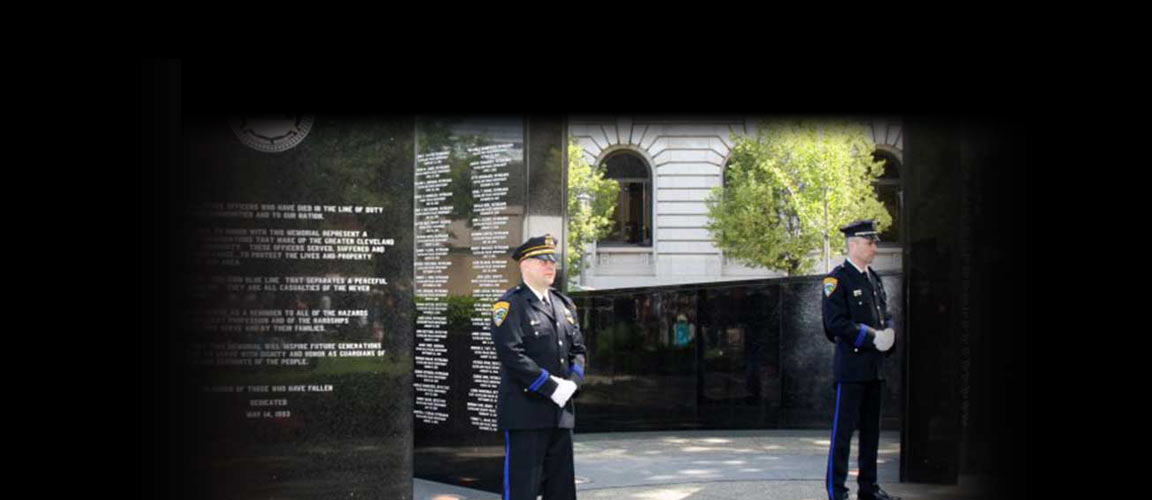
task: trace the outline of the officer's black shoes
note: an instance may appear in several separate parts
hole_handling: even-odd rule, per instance
[[[900,497],[894,497],[890,495],[877,486],[875,487],[873,492],[869,493],[859,492],[857,496],[857,500],[901,500]]]

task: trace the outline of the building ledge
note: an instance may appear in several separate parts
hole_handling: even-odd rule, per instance
[[[646,247],[625,245],[617,246],[598,244],[596,248],[596,253],[653,253],[653,247]]]

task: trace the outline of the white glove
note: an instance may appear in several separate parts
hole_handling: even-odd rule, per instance
[[[551,398],[559,407],[563,408],[567,402],[578,388],[574,382],[565,379],[561,379],[555,376],[550,377],[558,386],[551,396]]]
[[[874,341],[873,341],[877,349],[882,352],[889,350],[893,345],[895,341],[895,334],[893,329],[889,328],[884,330],[876,332]]]

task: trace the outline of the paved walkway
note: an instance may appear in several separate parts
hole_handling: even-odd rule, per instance
[[[574,443],[578,498],[582,500],[731,500],[740,499],[821,500],[827,498],[824,482],[827,465],[830,431],[755,430],[751,431],[683,431],[593,434],[576,434]],[[973,481],[962,477],[960,485],[947,486],[899,483],[899,434],[885,431],[881,436],[878,462],[880,483],[885,490],[906,500],[935,499],[953,500],[981,498],[983,490]],[[414,500],[499,500],[500,495],[416,479]],[[855,499],[855,468],[858,443],[854,438],[848,486]]]

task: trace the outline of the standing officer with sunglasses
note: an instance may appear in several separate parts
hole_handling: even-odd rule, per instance
[[[543,500],[576,500],[572,436],[575,420],[574,404],[571,399],[584,379],[586,352],[573,302],[567,297],[551,288],[556,272],[555,240],[549,235],[530,239],[514,251],[512,259],[518,262],[523,280],[521,284],[509,290],[494,304],[492,333],[501,367],[497,411],[498,428],[505,433],[506,449],[503,483],[503,500],[536,500],[538,494],[543,494]]]

